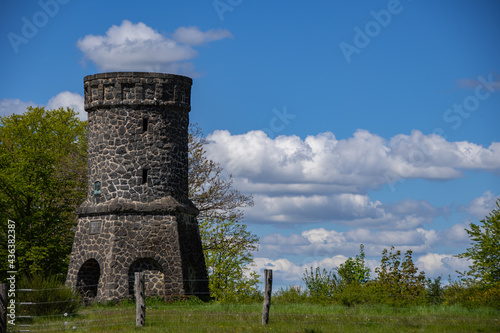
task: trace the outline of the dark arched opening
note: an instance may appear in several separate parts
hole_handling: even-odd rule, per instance
[[[164,295],[164,276],[163,271],[161,267],[155,259],[151,258],[141,258],[134,261],[131,265],[129,269],[129,295],[134,296],[134,290],[135,272],[144,272],[145,276],[145,292],[146,296],[159,296]]]
[[[98,286],[100,275],[100,267],[98,262],[94,259],[89,259],[82,265],[78,273],[77,280],[77,289],[84,299],[94,298],[97,296]]]

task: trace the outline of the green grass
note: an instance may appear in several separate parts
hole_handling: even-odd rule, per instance
[[[97,305],[81,309],[77,315],[65,317],[47,317],[39,318],[32,323],[30,330],[40,332],[58,331],[113,332],[288,332],[315,333],[322,332],[455,332],[500,332],[500,311],[486,308],[468,310],[458,306],[430,306],[399,308],[384,306],[370,306],[348,307],[337,305],[292,304],[285,305],[277,304],[271,306],[270,323],[264,328],[261,323],[262,304],[245,305],[208,303],[209,304],[185,303],[167,304],[156,301],[146,302],[146,328],[135,328],[135,305],[131,303],[111,306]]]

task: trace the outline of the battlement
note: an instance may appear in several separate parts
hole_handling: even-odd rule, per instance
[[[91,111],[98,107],[106,107],[126,105],[165,105],[178,107],[190,110],[190,94],[192,82],[191,78],[183,76],[163,73],[141,72],[112,72],[89,75],[84,78],[84,85],[85,97],[84,106],[86,111]]]

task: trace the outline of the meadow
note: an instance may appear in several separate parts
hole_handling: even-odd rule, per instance
[[[448,305],[395,307],[386,305],[363,305],[350,307],[336,304],[272,304],[269,325],[261,326],[262,304],[222,304],[214,302],[206,303],[191,301],[168,304],[154,299],[146,301],[146,327],[137,328],[135,324],[135,304],[131,302],[124,302],[120,304],[97,304],[81,308],[74,314],[66,316],[53,316],[39,317],[31,323],[30,330],[40,332],[70,331],[99,332],[299,332],[303,333],[324,332],[449,332],[500,332],[500,311],[490,308],[479,308],[469,309],[459,306]]]

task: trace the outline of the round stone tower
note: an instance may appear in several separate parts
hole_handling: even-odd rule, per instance
[[[102,300],[114,300],[133,295],[134,272],[144,271],[146,280],[146,294],[165,296],[194,295],[208,298],[208,279],[196,217],[199,212],[188,197],[188,134],[190,103],[191,79],[183,76],[158,73],[128,72],[115,72],[91,75],[84,77],[85,109],[88,113],[88,192],[86,201],[77,209],[78,221],[68,272],[67,284],[79,289],[85,296]]]

